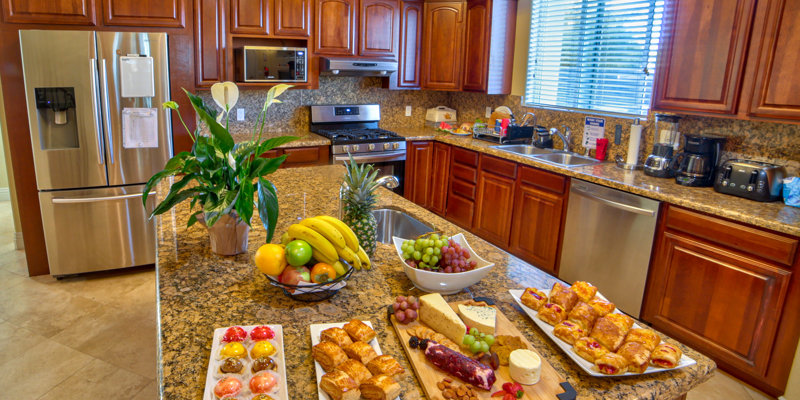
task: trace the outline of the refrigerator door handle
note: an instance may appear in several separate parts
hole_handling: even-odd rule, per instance
[[[98,151],[98,164],[102,165],[105,163],[104,158],[102,131],[103,131],[100,112],[98,106],[98,98],[99,88],[97,84],[97,58],[93,58],[89,60],[90,64],[90,79],[92,91],[92,106],[95,125]]]
[[[120,195],[99,197],[77,198],[66,198],[56,197],[52,199],[52,204],[88,203],[106,201],[121,200],[135,198],[140,197],[144,195],[144,193],[133,193],[131,194],[126,194]],[[156,191],[151,191],[153,192],[149,192],[148,196],[156,195]]]
[[[111,126],[110,104],[109,97],[109,90],[106,60],[102,58],[101,69],[101,76],[103,87],[103,97],[102,95],[105,124],[105,128],[109,151],[110,164],[114,164],[114,149],[113,134]]]

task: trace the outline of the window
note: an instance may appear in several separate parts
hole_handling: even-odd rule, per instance
[[[525,94],[525,104],[530,106],[638,116],[646,115],[649,108],[664,0],[532,0],[530,42]]]

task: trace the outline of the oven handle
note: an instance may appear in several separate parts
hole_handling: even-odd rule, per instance
[[[397,151],[376,154],[365,154],[361,155],[357,154],[352,156],[355,161],[362,162],[379,162],[400,161],[404,161],[406,157],[406,152],[403,150]],[[334,162],[345,162],[349,160],[349,154],[340,154],[333,157]]]

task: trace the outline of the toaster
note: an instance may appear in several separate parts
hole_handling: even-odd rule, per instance
[[[738,196],[757,201],[767,202],[780,199],[783,179],[786,174],[785,167],[762,162],[738,159],[726,160],[718,169],[714,182],[714,189],[718,192]]]

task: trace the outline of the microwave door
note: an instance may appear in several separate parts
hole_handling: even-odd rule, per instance
[[[163,168],[172,153],[171,123],[169,111],[162,108],[162,103],[169,100],[167,37],[165,33],[97,32],[98,61],[108,165],[108,178],[111,186],[143,183]]]
[[[85,31],[19,30],[30,134],[38,189],[43,190],[107,186],[107,180],[98,93],[98,80],[95,37],[93,32]]]

